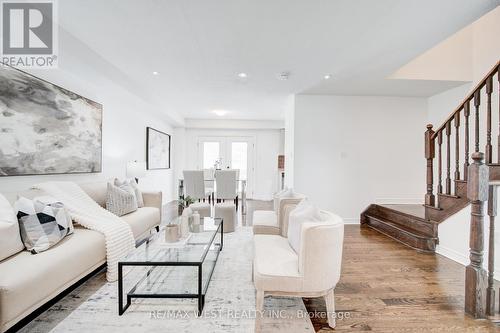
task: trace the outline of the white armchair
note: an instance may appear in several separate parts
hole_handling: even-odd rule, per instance
[[[253,268],[253,277],[256,290],[256,311],[263,311],[264,296],[324,297],[327,308],[328,322],[330,327],[335,327],[334,289],[340,278],[344,229],[343,221],[339,216],[325,211],[320,211],[327,221],[317,222],[307,222],[302,225],[301,234],[301,243],[298,255],[290,245],[287,238],[277,235],[254,235],[255,249]]]
[[[288,214],[301,200],[305,198],[304,194],[295,193],[295,196],[291,198],[287,197],[281,198],[274,195],[274,208],[272,211],[268,210],[257,210],[253,212],[252,220],[253,230],[253,234],[258,234],[281,235],[286,237],[287,231],[287,225],[283,222],[288,219]]]

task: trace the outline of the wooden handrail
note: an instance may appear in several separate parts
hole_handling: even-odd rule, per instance
[[[484,77],[473,89],[461,103],[446,119],[441,126],[436,129],[432,137],[432,140],[436,138],[439,132],[445,130],[446,124],[450,122],[455,118],[455,114],[459,112],[463,109],[465,104],[474,98],[474,94],[485,86],[488,79],[498,71],[500,66],[500,59],[495,65]]]

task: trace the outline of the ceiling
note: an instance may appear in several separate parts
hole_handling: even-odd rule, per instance
[[[299,0],[262,0],[254,1],[232,0],[134,0],[59,0],[59,21],[61,28],[91,50],[137,87],[137,93],[168,112],[176,112],[185,118],[218,118],[211,110],[217,109],[228,110],[224,118],[243,119],[282,119],[289,95],[298,93],[319,94],[418,96],[428,96],[460,84],[454,81],[389,80],[385,78],[412,59],[497,6],[500,0]],[[289,80],[278,80],[276,75],[284,71],[290,72]],[[246,79],[237,78],[240,71],[249,74]],[[324,74],[331,74],[331,79],[323,80]]]

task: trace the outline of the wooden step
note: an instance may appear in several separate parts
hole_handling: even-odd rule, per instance
[[[437,193],[437,204],[438,209],[435,207],[426,206],[426,218],[435,222],[441,223],[442,222],[462,209],[466,207],[469,203],[467,196],[467,181],[463,180],[455,180],[456,191],[456,195],[441,193]]]
[[[444,198],[449,198],[458,199],[461,197],[457,195],[455,195],[442,193],[438,193],[438,196]]]
[[[437,240],[426,235],[403,227],[400,224],[387,220],[369,215],[366,216],[368,221],[365,225],[402,243],[418,251],[434,253],[435,251]]]
[[[361,223],[382,233],[414,249],[425,252],[435,252],[436,244],[438,243],[437,234],[437,223],[425,219],[425,208],[421,205],[392,205],[382,205],[372,204],[361,215]]]

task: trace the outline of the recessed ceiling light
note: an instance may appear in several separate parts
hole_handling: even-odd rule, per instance
[[[159,75],[159,72],[155,71],[153,71],[152,74],[156,76],[157,75]]]
[[[277,79],[280,80],[284,81],[289,79],[290,73],[290,72],[285,71],[277,74]]]
[[[218,116],[223,116],[227,114],[229,112],[225,110],[213,110],[212,112],[216,114]]]
[[[238,77],[242,79],[244,79],[248,77],[248,74],[244,72],[241,72],[237,74]]]
[[[330,74],[326,74],[325,76],[324,74],[324,79],[327,80],[328,80],[332,77],[331,76]]]

